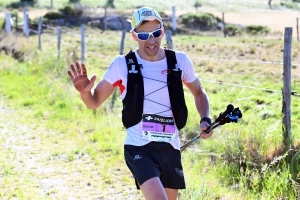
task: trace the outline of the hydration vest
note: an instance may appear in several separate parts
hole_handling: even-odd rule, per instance
[[[144,86],[143,77],[141,73],[141,69],[142,65],[138,63],[134,52],[131,51],[125,55],[128,71],[127,92],[125,97],[122,102],[123,102],[122,119],[123,125],[128,128],[137,124],[142,120],[144,100]],[[173,50],[165,49],[164,48],[166,56],[168,68],[167,80],[167,84],[171,106],[170,110],[172,111],[175,122],[178,129],[182,129],[185,125],[187,120],[188,112],[185,102],[183,87],[181,78],[182,72],[177,65],[177,61],[175,53]]]

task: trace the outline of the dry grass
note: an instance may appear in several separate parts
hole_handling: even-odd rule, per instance
[[[218,17],[222,18],[222,12],[226,13],[225,14],[225,22],[230,23],[239,24],[243,26],[250,25],[261,25],[268,26],[272,31],[277,32],[283,33],[286,26],[287,27],[293,27],[294,33],[294,37],[296,37],[296,18],[299,17],[299,11],[284,9],[286,8],[279,8],[271,10],[267,5],[266,1],[262,0],[251,1],[247,0],[239,1],[235,0],[231,0],[226,3],[226,1],[218,0],[208,3],[203,3],[203,6],[198,9],[198,12],[208,12],[213,14]],[[184,6],[180,1],[176,3],[178,4],[176,13],[178,17],[179,16],[188,12],[197,12],[193,7],[193,2],[188,2]],[[31,19],[35,19],[39,17],[44,16],[50,10],[43,8],[38,9],[34,8],[29,8],[28,14]],[[164,12],[170,16],[172,16],[172,11],[171,7],[174,5],[169,2],[166,2]],[[94,8],[89,10],[89,12],[97,13],[99,16],[104,14],[104,8]],[[159,8],[159,2],[154,2],[153,6]],[[126,9],[129,16],[131,15],[132,9]],[[108,9],[108,13],[115,13],[114,9]],[[278,4],[281,2],[275,0],[273,4]],[[19,16],[23,15],[22,11],[18,11]],[[3,12],[0,16],[1,19],[5,16]],[[147,5],[147,2],[144,2],[144,5]],[[129,1],[128,4],[129,7]]]
[[[131,199],[137,199],[142,197],[135,190],[130,176],[125,166],[119,168],[118,163],[113,162],[114,157],[109,158],[111,149],[101,146],[109,144],[108,139],[106,144],[98,142],[100,135],[94,134],[80,138],[80,134],[76,136],[77,132],[71,141],[59,131],[51,134],[51,140],[40,138],[48,135],[47,130],[39,130],[40,135],[33,132],[17,135],[18,139],[29,145],[30,141],[35,149],[22,153],[24,143],[14,143],[12,135],[6,140],[7,133],[0,137],[1,141],[14,145],[16,149],[4,149],[4,154],[15,155],[4,160],[8,184],[5,185],[5,190],[15,189],[15,195],[29,191],[37,194],[42,189],[47,191],[43,194],[51,198],[72,196],[76,198],[84,198],[84,195],[89,194],[93,197],[103,197],[115,199],[121,196]],[[281,83],[282,65],[270,65],[202,59],[200,57],[227,58],[232,59],[282,62],[282,50],[283,42],[282,33],[268,38],[249,37],[245,39],[241,38],[210,38],[206,37],[198,38],[187,36],[174,37],[175,49],[185,51],[192,59],[199,77],[209,78],[232,83],[241,83],[261,87],[267,77],[272,77],[270,87],[277,87]],[[253,112],[263,111],[258,115],[259,119],[267,119],[270,113],[263,108],[278,106],[270,100],[277,97],[272,96],[251,94],[231,88],[228,92],[228,101],[233,101],[240,104],[243,98],[250,102],[254,101]],[[87,50],[92,50],[109,58],[102,58],[88,55],[90,73],[99,72],[99,66],[108,66],[107,60],[111,60],[116,53],[116,48],[106,44],[102,46],[101,41],[102,36],[97,29],[87,33],[91,36],[99,36],[99,42],[87,41]],[[265,151],[266,158],[259,157],[260,138],[249,137],[244,139],[238,140],[239,144],[238,148],[243,148],[242,151],[246,152],[249,159],[254,165],[258,162],[271,162],[274,157],[281,155],[281,148],[274,149],[271,145],[261,151]],[[34,155],[39,158],[36,166],[45,170],[37,170],[29,167],[21,177],[27,181],[18,181],[20,173],[12,167],[20,160],[25,163],[30,159],[30,155]],[[224,100],[218,93],[222,88],[217,85],[207,87],[213,103],[213,112],[219,111],[217,104]],[[102,163],[100,157],[93,161],[87,155],[91,155],[82,144],[90,145],[95,150],[94,155],[98,157],[107,150],[105,157],[107,163]],[[204,173],[211,179],[207,165],[206,170],[196,168],[202,163],[189,163],[191,170],[195,170],[195,174]],[[249,12],[242,13],[235,10],[235,16],[232,12],[232,20],[239,20],[245,16],[245,20],[254,13]],[[72,62],[79,57],[76,54],[77,48],[67,50],[67,62]],[[106,41],[112,41],[120,37],[120,32],[106,31]],[[300,63],[299,53],[299,44],[293,44],[293,62]],[[244,155],[237,154],[233,157],[226,158],[236,163],[242,160],[241,164],[245,164]],[[78,45],[79,36],[75,42],[73,35],[64,35],[63,40],[71,43],[75,46]],[[294,80],[299,82],[300,67],[293,67]],[[217,144],[225,139],[216,132],[215,137],[210,140]],[[43,44],[50,46],[55,43],[55,39],[47,41],[43,40]],[[1,128],[13,123],[12,121],[1,121]],[[30,186],[28,190],[20,186],[26,183]],[[47,152],[46,158],[41,158],[41,152]],[[26,43],[35,43],[36,36]],[[195,183],[196,191],[190,190],[195,193],[199,190],[199,185]],[[21,164],[20,169],[25,171],[26,165]],[[236,97],[229,97],[236,92],[240,94]],[[265,16],[263,12],[257,10],[258,15]],[[238,77],[245,77],[248,79],[240,81]],[[9,130],[13,133],[15,126],[11,126]],[[14,119],[17,115],[11,114],[9,118]],[[267,22],[272,23],[272,14]],[[80,33],[78,29],[73,29],[72,32]],[[275,123],[273,129],[278,129],[278,124]],[[256,25],[262,22],[256,18]],[[82,192],[75,195],[75,189]],[[82,138],[90,139],[81,143]],[[41,176],[43,179],[42,183],[38,183]],[[130,182],[131,188],[125,191]],[[26,126],[25,129],[31,129],[31,126]],[[95,127],[102,131],[103,127]],[[29,61],[36,61],[32,57]],[[265,131],[272,133],[272,129]],[[135,45],[129,42],[130,47]],[[192,178],[186,179],[193,182]],[[45,146],[39,146],[38,142]],[[248,19],[250,24],[252,19]],[[111,163],[115,164],[113,168]],[[228,147],[235,147],[234,145]]]

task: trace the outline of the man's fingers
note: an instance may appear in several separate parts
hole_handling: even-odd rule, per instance
[[[86,71],[86,67],[84,63],[82,65],[82,72],[85,76],[87,74]]]
[[[200,127],[203,131],[207,130],[209,126],[210,126],[208,122],[204,121],[200,124]]]
[[[209,133],[204,132],[203,130],[200,134],[200,136],[202,139],[206,139],[212,136],[213,132],[214,131],[210,131]]]
[[[79,74],[81,74],[81,68],[79,62],[76,62],[77,72]]]
[[[86,87],[87,90],[89,91],[93,88],[96,78],[95,74],[91,79]]]
[[[74,77],[78,76],[77,75],[77,71],[75,69],[74,65],[72,63],[70,66],[72,70]]]
[[[203,121],[200,125],[200,129],[202,130],[200,134],[200,137],[204,139],[208,138],[212,136],[213,132],[212,130],[208,133],[204,132],[209,128],[209,123],[205,121]]]
[[[68,73],[72,81],[74,80],[74,76],[73,75],[69,70]]]
[[[94,83],[96,79],[96,78],[95,74],[91,79],[91,82]]]

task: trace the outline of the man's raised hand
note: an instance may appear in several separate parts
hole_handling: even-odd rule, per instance
[[[76,62],[76,70],[75,67],[72,63],[70,66],[72,73],[69,69],[68,73],[70,77],[72,80],[74,87],[81,93],[89,92],[92,88],[96,79],[96,76],[93,76],[90,80],[88,79],[85,65],[82,62],[81,67],[79,63],[80,62]]]

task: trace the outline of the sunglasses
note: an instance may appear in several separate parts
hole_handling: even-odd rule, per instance
[[[134,31],[133,32],[137,37],[140,40],[144,41],[148,40],[151,35],[154,37],[152,38],[159,38],[162,34],[162,29],[160,29],[162,28],[158,29],[152,32],[142,32],[138,33]]]

